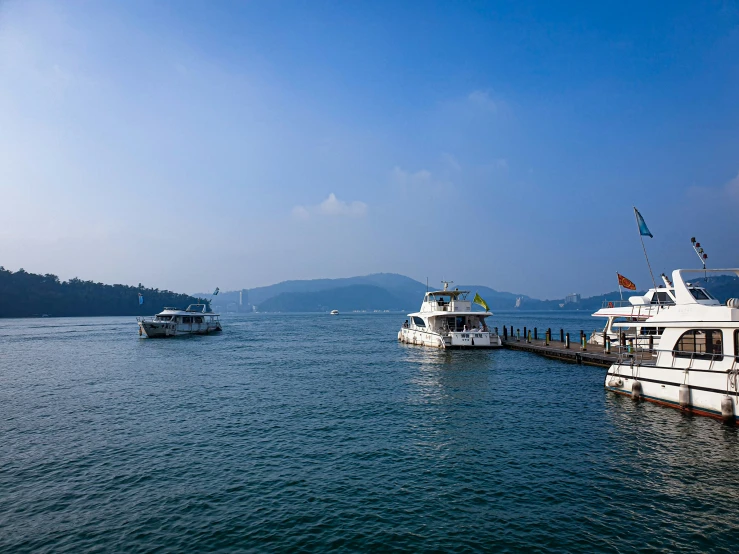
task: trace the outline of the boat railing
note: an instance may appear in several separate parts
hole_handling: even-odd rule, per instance
[[[712,370],[715,363],[723,360],[725,356],[724,353],[713,353],[686,351],[645,347],[639,343],[635,344],[631,343],[616,346],[618,364],[643,365],[654,365],[658,357],[661,353],[666,353],[671,355],[671,362],[670,367],[677,369],[683,369],[688,370],[693,369],[695,361],[709,361],[709,368],[701,367],[702,370]],[[676,364],[678,360],[688,360],[688,365],[684,367]]]

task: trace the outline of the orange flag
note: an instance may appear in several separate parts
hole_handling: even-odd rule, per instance
[[[636,286],[632,281],[618,273],[617,273],[619,285],[624,288],[630,290],[636,290]]]

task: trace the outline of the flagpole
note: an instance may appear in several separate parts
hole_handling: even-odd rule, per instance
[[[620,282],[619,274],[617,271],[617,278],[619,289],[620,296],[622,303],[623,301],[622,288]]]
[[[637,215],[637,211],[635,207],[633,207],[635,215],[635,220],[637,224],[637,228],[639,229],[639,233],[640,239],[648,266],[650,274],[655,290],[657,289],[656,282],[654,278],[650,262],[649,263],[648,257],[644,243],[643,238],[639,224],[639,220]],[[660,304],[658,296],[657,298],[659,304]]]

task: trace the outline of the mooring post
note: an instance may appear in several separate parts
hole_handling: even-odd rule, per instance
[[[654,347],[654,335],[649,334],[649,352],[652,353],[653,353]]]
[[[527,342],[530,343],[531,343],[531,330],[529,330],[528,333],[527,338]]]
[[[564,342],[566,350],[570,348],[570,336],[569,332],[567,333],[566,333]]]
[[[534,331],[534,339],[537,340],[538,340],[538,330],[535,326]]]
[[[585,333],[583,332],[581,339],[582,343],[582,351],[586,351],[587,349],[587,337]]]
[[[564,343],[564,332],[562,328],[560,330],[560,342]]]
[[[631,354],[634,352],[634,342],[633,338],[630,338],[628,342],[628,353]]]
[[[504,340],[507,340],[508,338],[508,330],[507,326],[504,326],[503,328],[503,332]]]
[[[512,340],[514,335],[513,330],[513,326],[510,326],[510,334]]]
[[[607,334],[604,341],[605,351],[606,354],[610,354],[611,352],[611,345],[610,338]]]
[[[528,336],[527,332],[527,328],[528,327],[524,326],[523,331],[524,338],[526,339],[527,335]]]
[[[520,329],[517,329],[516,331],[517,337],[516,341],[520,342]]]
[[[549,346],[550,340],[550,332],[548,329],[545,334],[545,345],[548,346]]]

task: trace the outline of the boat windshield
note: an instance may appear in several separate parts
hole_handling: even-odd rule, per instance
[[[710,297],[705,290],[701,289],[692,288],[688,288],[694,298],[697,300],[706,300],[710,299]]]
[[[171,315],[157,315],[155,319],[157,321],[170,321],[172,317]]]

